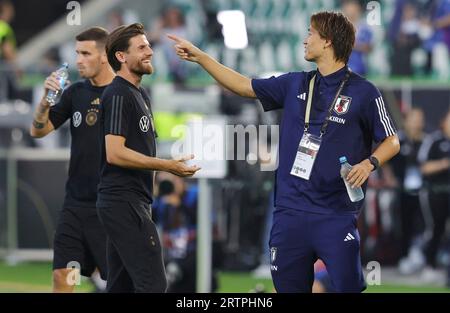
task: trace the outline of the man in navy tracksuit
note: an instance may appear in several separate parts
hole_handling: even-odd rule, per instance
[[[339,157],[346,156],[353,169],[346,178],[352,186],[365,188],[370,172],[393,157],[399,150],[399,144],[394,125],[389,115],[382,97],[377,88],[360,76],[351,72],[346,65],[355,40],[355,29],[346,17],[339,13],[321,12],[312,16],[309,34],[305,41],[305,60],[317,63],[317,70],[309,72],[295,72],[267,79],[250,79],[222,65],[184,39],[173,36],[168,36],[175,41],[175,48],[180,58],[198,63],[225,87],[242,96],[260,99],[265,110],[284,109],[280,135],[279,156],[279,167],[276,174],[275,205],[273,224],[270,237],[271,265],[273,281],[277,292],[311,292],[314,276],[313,264],[319,257],[326,264],[333,290],[337,292],[360,292],[365,289],[360,257],[360,245],[357,227],[357,217],[363,201],[351,202],[339,172],[340,168]],[[372,142],[379,144],[372,152]]]

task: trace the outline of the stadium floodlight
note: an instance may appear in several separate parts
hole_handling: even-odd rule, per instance
[[[232,49],[245,49],[248,44],[248,40],[245,19],[245,15],[243,11],[237,10],[226,10],[224,11],[219,11],[217,15],[217,20],[223,27],[222,31],[224,38],[224,42],[226,47]]]

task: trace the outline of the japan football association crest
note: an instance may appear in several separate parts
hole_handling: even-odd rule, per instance
[[[348,112],[351,102],[352,98],[347,96],[341,95],[338,98],[334,107],[334,111],[338,114],[344,114]]]

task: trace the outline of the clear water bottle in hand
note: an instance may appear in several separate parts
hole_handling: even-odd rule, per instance
[[[60,88],[58,91],[49,90],[46,97],[47,102],[52,106],[56,104],[61,96],[63,90],[66,84],[68,77],[68,63],[66,62],[62,64],[62,65],[56,72],[56,78],[59,82]]]
[[[340,173],[341,176],[344,181],[349,197],[352,202],[357,202],[363,199],[364,195],[363,191],[361,187],[353,188],[346,178],[353,167],[348,163],[347,158],[344,156],[339,158],[340,164],[341,164]]]

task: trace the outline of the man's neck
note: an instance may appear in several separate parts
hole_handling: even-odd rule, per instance
[[[345,66],[345,63],[341,62],[337,62],[334,60],[321,60],[317,62],[318,69],[320,73],[322,76],[326,76],[334,73],[341,69]]]
[[[125,69],[122,69],[117,72],[117,75],[128,81],[134,85],[138,88],[139,88],[142,77],[142,75],[138,75],[129,71],[126,67]]]
[[[101,71],[98,75],[94,77],[89,79],[92,85],[98,87],[100,87],[108,85],[111,83],[115,76],[115,74],[112,70],[112,69],[108,67],[108,68]]]

